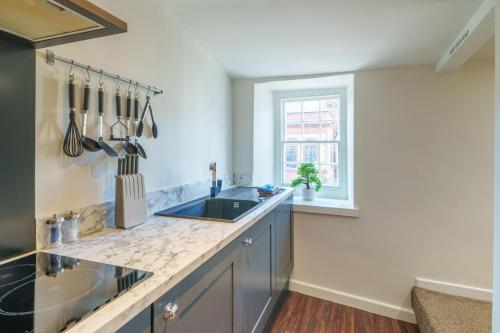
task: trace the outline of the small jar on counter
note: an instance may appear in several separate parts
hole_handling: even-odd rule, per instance
[[[77,227],[77,223],[80,217],[80,213],[74,213],[72,210],[65,218],[65,222],[62,227],[63,241],[65,243],[71,243],[78,242],[79,240],[79,232]]]
[[[54,214],[52,218],[46,221],[48,225],[48,247],[51,248],[56,248],[61,246],[62,244],[62,237],[61,226],[64,221],[64,217],[58,217]]]

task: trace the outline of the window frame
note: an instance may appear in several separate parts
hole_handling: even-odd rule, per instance
[[[349,200],[349,176],[348,135],[348,87],[339,87],[337,88],[313,89],[296,90],[278,91],[274,91],[274,105],[276,132],[275,141],[275,158],[275,178],[282,186],[289,186],[289,183],[283,183],[284,158],[284,147],[286,143],[317,143],[318,145],[322,143],[338,143],[338,160],[339,186],[328,186],[324,185],[320,191],[319,196],[330,199]],[[288,141],[284,140],[285,130],[284,110],[283,105],[286,100],[318,100],[339,96],[339,130],[340,134],[338,139],[332,140],[294,140]],[[318,164],[321,165],[321,156],[318,156]],[[297,154],[299,157],[302,152],[298,150]],[[301,124],[305,123],[303,118]],[[321,113],[320,115],[320,125],[321,123]]]

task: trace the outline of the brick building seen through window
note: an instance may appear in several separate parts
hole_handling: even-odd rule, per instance
[[[298,99],[288,99],[282,100],[282,110],[284,125],[282,141],[283,147],[283,183],[288,184],[297,176],[297,168],[300,163],[309,162],[314,163],[320,171],[320,176],[325,186],[339,186],[339,144],[340,136],[339,129],[340,117],[338,96],[330,96],[330,97]]]

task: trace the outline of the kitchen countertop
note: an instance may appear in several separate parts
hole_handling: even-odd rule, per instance
[[[287,189],[281,193],[271,198],[236,223],[218,222],[153,216],[144,224],[128,230],[110,229],[84,237],[77,244],[67,245],[49,252],[57,254],[115,265],[123,266],[152,272],[153,276],[146,280],[67,330],[68,333],[114,332],[150,305],[241,234],[293,193],[293,189]]]

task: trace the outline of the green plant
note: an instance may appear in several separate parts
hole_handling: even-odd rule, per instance
[[[319,172],[313,163],[303,163],[299,165],[298,172],[299,177],[298,177],[291,182],[292,187],[296,187],[302,184],[306,185],[306,189],[311,189],[312,184],[314,184],[315,190],[317,192],[322,188],[322,182],[318,176]]]

